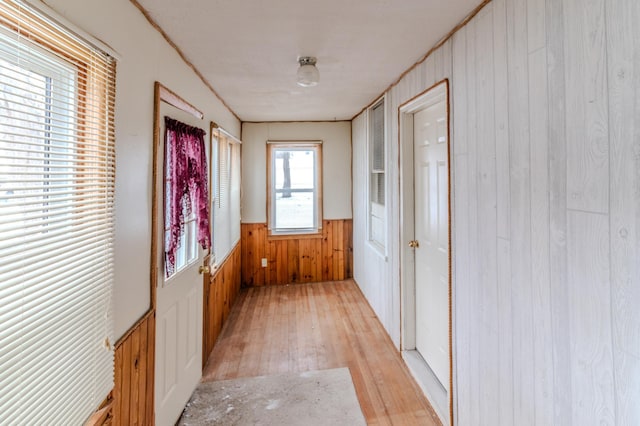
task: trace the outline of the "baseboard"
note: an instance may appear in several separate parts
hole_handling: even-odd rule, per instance
[[[403,358],[410,372],[431,404],[434,410],[444,425],[450,424],[449,419],[448,395],[446,390],[437,378],[426,362],[416,350],[411,350],[401,352]]]

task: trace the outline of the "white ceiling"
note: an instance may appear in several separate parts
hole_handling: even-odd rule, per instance
[[[378,96],[405,70],[418,60],[478,5],[479,0],[193,0],[137,0],[243,121],[349,120]],[[310,88],[299,87],[296,83],[297,60],[298,56],[317,56],[321,84]]]

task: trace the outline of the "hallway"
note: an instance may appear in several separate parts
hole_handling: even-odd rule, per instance
[[[350,369],[362,411],[369,425],[436,425],[440,424],[427,401],[410,375],[394,346],[353,280],[253,288],[243,290],[231,311],[228,322],[225,326],[203,372],[203,381],[232,379],[236,378],[345,367]]]

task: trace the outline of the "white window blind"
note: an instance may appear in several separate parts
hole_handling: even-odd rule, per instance
[[[219,186],[218,193],[218,208],[226,208],[229,202],[229,179],[230,175],[229,171],[230,165],[230,157],[231,153],[229,148],[229,144],[225,136],[219,134],[218,139],[218,151],[219,161],[218,168],[219,172],[218,185]]]
[[[229,230],[230,226],[229,211],[229,169],[230,163],[229,158],[230,154],[229,145],[225,136],[216,131],[218,162],[217,166],[218,174],[217,208],[211,210],[214,216],[213,227],[213,254],[216,262],[220,262],[224,259],[230,244],[230,234]]]
[[[82,424],[107,396],[113,387],[112,310],[115,154],[113,113],[115,92],[115,61],[20,1],[4,0],[0,5],[0,366],[0,424]]]
[[[241,145],[238,143],[231,143],[231,168],[230,191],[230,217],[231,221],[230,234],[231,248],[240,240],[241,204]]]
[[[385,245],[385,190],[386,186],[385,173],[385,118],[384,109],[385,105],[384,99],[371,107],[368,114],[369,118],[369,141],[370,163],[369,207],[370,240],[382,247]]]
[[[213,247],[212,251],[215,262],[221,263],[240,239],[241,179],[241,146],[240,142],[232,138],[219,129],[213,129],[212,134],[212,150],[215,154],[211,159],[217,159],[217,163],[211,165],[212,170],[217,170],[216,177],[217,188],[214,199],[214,208],[212,209]]]
[[[370,135],[371,147],[371,202],[382,205],[385,205],[385,187],[384,183],[385,169],[385,155],[384,132],[384,101],[375,105],[371,110],[370,123],[371,131]]]

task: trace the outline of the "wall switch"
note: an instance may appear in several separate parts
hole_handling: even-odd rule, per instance
[[[262,258],[261,261],[261,265],[263,268],[267,267],[267,258]]]

